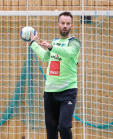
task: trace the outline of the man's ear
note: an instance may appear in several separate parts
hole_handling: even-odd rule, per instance
[[[73,23],[71,26],[72,29],[73,25]]]
[[[57,27],[59,27],[59,23],[57,21]]]

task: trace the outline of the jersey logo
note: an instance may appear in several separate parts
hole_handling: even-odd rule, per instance
[[[64,47],[65,45],[66,44],[62,44],[61,47]]]
[[[62,45],[60,44],[62,43],[57,43],[58,46]]]
[[[56,53],[56,57],[59,57],[58,53],[57,55]]]

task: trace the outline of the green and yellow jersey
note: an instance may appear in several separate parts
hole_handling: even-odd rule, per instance
[[[73,37],[69,37],[71,38],[63,39],[54,39],[51,44],[52,44],[53,48],[52,46],[51,52],[49,49],[45,50],[39,45],[35,42],[34,41],[31,45],[31,47],[39,57],[41,59],[44,61],[48,61],[49,62],[48,64],[47,73],[46,75],[47,79],[45,83],[45,91],[48,92],[59,92],[68,89],[73,88],[77,88],[77,67],[78,59],[80,51],[80,47],[81,45],[79,40]]]

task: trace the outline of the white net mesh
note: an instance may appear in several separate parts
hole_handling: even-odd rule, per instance
[[[44,119],[43,97],[44,85],[46,77],[46,73],[47,63],[42,62],[29,47],[27,43],[21,40],[20,35],[21,29],[27,25],[33,27],[38,33],[38,37],[50,42],[59,36],[58,28],[56,26],[58,12],[67,10],[72,11],[74,18],[73,24],[74,24],[71,34],[80,40],[82,44],[78,67],[78,94],[77,101],[73,117],[73,138],[81,139],[83,138],[96,139],[109,139],[113,138],[113,84],[112,86],[113,78],[113,36],[113,13],[112,9],[113,5],[113,1],[106,0],[84,0],[84,7],[82,0],[63,0],[65,1],[57,0],[9,0],[1,0],[0,3],[0,45],[1,43],[0,52],[0,121],[0,139],[16,139],[25,138],[32,139],[30,138],[46,139],[46,133]],[[84,16],[84,21],[82,20],[82,16]],[[84,27],[84,35],[82,29]],[[83,124],[85,121],[85,127]],[[10,11],[12,12],[10,16]]]

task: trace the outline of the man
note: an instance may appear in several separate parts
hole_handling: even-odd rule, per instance
[[[72,124],[72,118],[75,106],[77,94],[77,69],[76,67],[78,62],[78,58],[80,50],[80,41],[71,36],[70,31],[73,26],[72,21],[73,23],[73,17],[71,13],[69,12],[64,12],[59,15],[57,25],[59,29],[59,37],[58,39],[54,39],[51,44],[39,38],[40,42],[38,45],[35,41],[37,38],[37,32],[35,36],[31,33],[31,44],[30,42],[31,47],[39,57],[40,58],[44,61],[49,61],[47,71],[47,79],[45,84],[44,99],[45,119],[46,126],[47,132],[47,139],[58,139],[58,132],[59,130],[61,139],[72,139],[72,130],[71,132]],[[42,49],[44,48],[49,48],[46,50]]]

